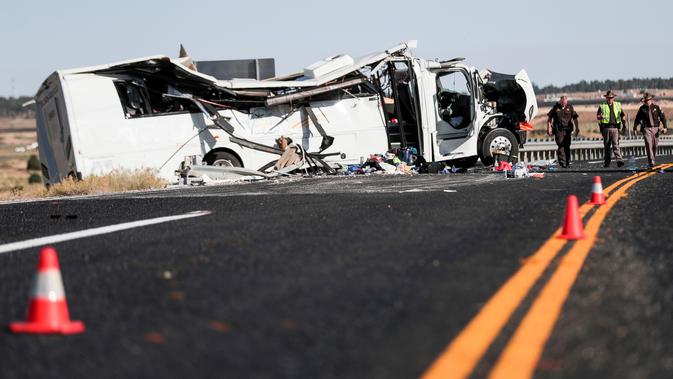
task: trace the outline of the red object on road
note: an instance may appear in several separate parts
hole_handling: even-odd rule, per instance
[[[9,325],[10,332],[17,333],[44,334],[74,334],[83,332],[86,326],[80,321],[71,321],[65,296],[57,254],[53,247],[43,247],[40,252],[38,267],[38,271],[34,279],[28,309],[27,321],[23,322],[14,322]]]
[[[498,171],[512,171],[512,166],[510,162],[500,161],[496,169]]]
[[[579,212],[578,198],[574,195],[570,195],[567,200],[567,204],[564,223],[562,232],[559,238],[570,240],[576,240],[585,238],[582,221]]]
[[[593,205],[602,205],[606,203],[605,197],[604,197],[602,185],[600,176],[595,176],[593,185],[592,190],[592,195],[591,199],[589,203]]]

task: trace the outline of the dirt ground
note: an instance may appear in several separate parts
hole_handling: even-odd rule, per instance
[[[12,129],[20,129],[35,128],[35,120],[30,118],[6,118],[0,117],[0,192],[6,192],[18,186],[27,186],[29,177],[31,173],[27,170],[27,162],[31,154],[38,155],[37,150],[22,152],[15,152],[16,147],[25,147],[30,144],[37,141],[36,132],[13,132]]]

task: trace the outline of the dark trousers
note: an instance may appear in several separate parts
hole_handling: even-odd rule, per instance
[[[557,129],[555,132],[555,140],[558,147],[557,153],[557,157],[559,165],[563,167],[568,167],[570,163],[571,157],[570,148],[572,137],[572,131],[567,129]]]
[[[623,162],[621,151],[619,143],[620,136],[619,132],[619,128],[613,127],[610,128],[606,127],[602,127],[601,132],[603,137],[604,147],[604,162],[605,166],[609,166],[611,160],[611,156],[614,152],[615,158],[618,162]]]
[[[644,127],[643,132],[644,140],[648,158],[649,165],[654,166],[655,164],[655,160],[658,144],[659,127]]]

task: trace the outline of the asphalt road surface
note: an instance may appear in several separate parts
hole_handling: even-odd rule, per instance
[[[0,281],[0,378],[46,377],[380,378],[449,377],[640,378],[673,377],[673,250],[672,219],[673,168],[648,172],[598,168],[600,164],[580,163],[568,170],[547,172],[545,179],[506,179],[502,174],[478,173],[405,177],[337,177],[250,183],[0,205],[0,251]],[[41,242],[32,239],[58,235],[63,241],[50,242],[58,251],[71,317],[87,324],[85,333],[68,336],[13,335],[5,326],[24,317]],[[566,242],[553,237],[562,222],[568,194],[577,194],[581,205],[589,200],[594,175],[600,175],[610,193],[606,206],[582,208],[587,238],[581,242]],[[142,225],[124,223],[185,214],[205,210],[203,215]],[[88,230],[91,235],[76,239],[66,233]],[[122,223],[128,228],[115,231],[105,227]]]

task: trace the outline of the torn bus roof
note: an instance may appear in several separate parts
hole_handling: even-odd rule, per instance
[[[194,79],[198,81],[216,85],[218,80],[215,77],[195,71],[182,64],[191,62],[191,58],[187,57],[177,58],[171,58],[161,55],[147,57],[107,64],[75,69],[62,70],[58,71],[61,75],[93,73],[98,73],[115,72],[131,70],[137,70],[149,73],[154,73],[161,69],[162,65],[170,67],[181,77],[185,78]]]
[[[147,73],[157,70],[162,66],[171,65],[178,78],[191,79],[205,84],[207,83],[223,90],[250,89],[300,88],[321,86],[352,73],[374,63],[380,62],[392,55],[403,52],[409,48],[415,47],[415,41],[405,42],[382,52],[377,52],[361,57],[351,64],[337,68],[314,78],[307,77],[302,74],[294,74],[286,76],[289,80],[279,80],[283,78],[275,78],[275,80],[238,79],[224,80],[219,80],[214,77],[190,69],[184,65],[190,57],[176,58],[171,58],[161,55],[147,57],[108,64],[75,69],[61,70],[57,72],[62,75],[92,73],[113,72],[123,70],[138,70]]]
[[[415,43],[412,41],[400,44],[382,52],[373,53],[360,58],[350,65],[334,70],[316,78],[308,78],[304,76],[299,77],[294,80],[283,81],[277,80],[273,81],[269,80],[265,80],[261,81],[252,79],[237,79],[218,81],[217,85],[224,88],[235,89],[274,88],[305,87],[313,87],[322,85],[361,69],[366,66],[382,61],[392,55],[406,51],[407,49],[415,47]]]

